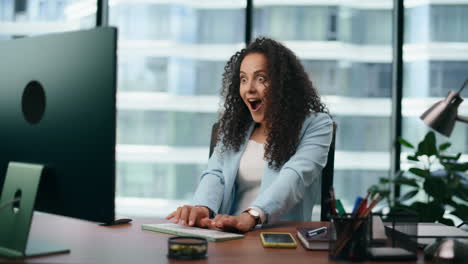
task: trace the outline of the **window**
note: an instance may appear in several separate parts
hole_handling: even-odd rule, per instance
[[[258,1],[254,2],[254,36],[268,36],[280,41],[293,50],[300,58],[313,83],[327,105],[338,127],[337,131],[334,185],[337,197],[341,199],[349,211],[357,195],[365,195],[368,187],[377,182],[379,177],[388,176],[390,164],[390,151],[391,77],[392,1],[289,1],[285,4],[278,1]],[[315,220],[319,217],[314,213]]]
[[[405,16],[407,20],[405,27],[405,42],[403,47],[404,71],[404,84],[402,108],[403,116],[402,125],[404,138],[413,143],[421,141],[429,128],[418,118],[422,113],[437,101],[447,96],[449,91],[458,91],[468,76],[468,29],[464,26],[468,21],[466,15],[468,11],[468,1],[415,1],[405,0]],[[450,139],[437,133],[436,134],[438,144],[448,141],[453,143],[448,151],[454,153],[460,152],[466,153],[468,149],[468,133],[466,124],[457,123]],[[468,106],[465,102],[458,107],[458,113],[462,115],[468,115]],[[403,147],[402,152],[402,169],[412,165],[405,160],[405,152],[412,151]],[[468,94],[465,88],[461,95],[465,99]],[[462,156],[461,160],[466,160],[466,157]],[[416,199],[424,199],[424,197],[416,197]]]
[[[211,126],[217,118],[223,68],[229,57],[244,46],[246,0],[171,1],[131,0],[109,1],[109,24],[119,28],[118,53],[117,214],[130,215],[163,216],[178,205],[184,203],[191,198],[200,174],[206,167]],[[337,195],[349,210],[357,194],[364,195],[367,188],[389,173],[390,163],[391,128],[392,54],[392,0],[292,0],[288,1],[266,0],[254,0],[252,32],[254,36],[268,36],[282,42],[297,54],[338,125],[335,167],[335,187]],[[468,63],[468,16],[468,0],[405,0],[405,13],[403,129],[403,137],[411,142],[419,141],[427,130],[418,117],[423,111],[450,91],[459,89],[467,75]],[[97,0],[0,0],[0,41],[25,36],[90,28],[95,27]],[[450,139],[454,152],[466,152],[468,148],[468,127],[458,124]],[[468,104],[460,105],[459,114],[468,115]],[[463,91],[462,97],[468,96],[468,91]],[[403,168],[407,165],[403,159]]]
[[[116,206],[117,214],[129,215],[164,216],[179,205],[187,202],[192,197],[201,174],[207,163],[211,128],[217,118],[222,75],[226,61],[238,50],[244,46],[246,1],[227,1],[178,1],[174,3],[167,1],[118,1],[110,4],[109,20],[111,25],[119,27],[118,54],[118,69],[117,176],[117,199]]]
[[[70,31],[81,29],[91,28],[95,26],[95,10],[97,1],[60,0],[0,0],[0,40],[4,40],[13,38],[57,32]]]

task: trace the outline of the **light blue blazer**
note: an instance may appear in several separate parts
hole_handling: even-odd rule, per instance
[[[262,209],[266,216],[266,223],[271,223],[277,221],[311,221],[313,205],[319,201],[321,189],[321,173],[326,163],[330,144],[332,139],[333,123],[328,114],[322,113],[312,113],[304,122],[300,134],[300,139],[296,152],[278,171],[268,167],[267,161],[265,161],[265,167],[261,182],[259,194],[251,205]],[[236,179],[241,158],[254,127],[253,122],[239,151],[227,151],[221,152],[222,144],[219,140],[212,155],[209,160],[207,170],[202,173],[201,178],[193,199],[192,204],[208,206],[215,214],[232,214],[236,207],[238,200],[236,196]]]

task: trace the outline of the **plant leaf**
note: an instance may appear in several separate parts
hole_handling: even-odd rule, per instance
[[[382,178],[384,177],[380,178],[379,179],[379,183],[382,184],[386,184],[390,182],[391,181],[387,178]]]
[[[416,156],[426,155],[429,157],[435,155],[439,154],[438,153],[436,146],[436,140],[435,135],[433,131],[429,131],[426,135],[424,139],[419,143],[417,151]]]
[[[451,146],[451,143],[449,142],[445,142],[447,143],[444,143],[440,145],[439,146],[439,151],[443,151],[445,150]]]
[[[382,189],[381,186],[377,185],[371,185],[373,186],[369,187],[367,191],[371,193],[371,196],[373,196],[378,193],[379,193],[382,198],[383,198],[387,197],[390,193],[390,191],[387,187],[387,189]]]
[[[399,136],[398,140],[400,144],[409,148],[415,149],[414,148],[414,146],[410,143],[404,139],[400,137]]]
[[[406,193],[406,194],[399,198],[399,201],[402,202],[412,198],[420,191],[418,190],[413,190]]]
[[[409,214],[417,214],[417,212],[412,208],[410,206],[404,205],[398,202],[396,202],[394,207],[390,208],[390,211],[388,215],[394,214],[393,215]]]
[[[439,203],[434,201],[430,202],[431,203],[416,202],[409,206],[418,213],[418,221],[421,222],[434,222],[440,219],[443,215],[445,211],[443,206]]]
[[[453,221],[453,220],[445,218],[442,218],[438,220],[438,222],[449,226],[453,226],[455,225]]]
[[[412,178],[408,178],[403,176],[400,176],[394,180],[394,183],[400,185],[407,185],[412,186],[418,188],[419,188],[419,184],[418,186],[416,179]]]
[[[430,173],[429,170],[425,170],[417,168],[411,168],[408,170],[412,173],[416,175],[424,178],[428,177]]]
[[[456,216],[462,220],[465,220],[465,222],[468,218],[468,206],[463,204],[457,204],[454,211],[449,214],[451,214]]]
[[[385,198],[389,196],[390,194],[390,190],[381,190],[379,193],[382,198]]]
[[[468,162],[464,162],[462,163],[452,163],[451,165],[451,169],[456,171],[460,171],[464,172],[468,170]]]
[[[457,160],[461,157],[461,153],[458,153],[458,154],[454,156],[450,155],[439,155],[439,159],[444,160]]]
[[[460,189],[458,189],[454,191],[454,195],[458,197],[466,202],[468,202],[468,190],[464,189],[466,190]]]
[[[426,177],[426,179],[423,185],[423,189],[425,190],[428,195],[432,196],[435,200],[442,201],[443,201],[448,197],[450,198],[451,194],[447,192],[447,188],[445,183],[442,179],[438,177],[434,177],[430,176],[431,177]]]
[[[408,155],[407,158],[409,160],[415,161],[419,161],[419,160],[416,156],[410,155]]]

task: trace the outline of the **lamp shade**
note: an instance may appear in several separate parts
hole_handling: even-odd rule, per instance
[[[438,132],[448,137],[450,136],[453,130],[455,123],[458,118],[458,106],[464,101],[457,92],[450,91],[446,98],[436,103],[432,106],[425,112],[420,117],[424,122],[424,123]]]

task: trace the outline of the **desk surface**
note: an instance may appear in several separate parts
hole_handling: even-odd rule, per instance
[[[142,223],[157,223],[168,222],[162,219],[148,218],[136,218],[131,224],[109,227],[105,227],[89,222],[46,214],[35,214],[30,237],[36,237],[47,238],[48,241],[65,246],[71,249],[70,254],[64,254],[32,258],[14,261],[14,263],[113,263],[176,263],[177,261],[167,259],[167,239],[170,235],[140,229]],[[306,223],[296,222],[279,223],[277,226],[247,233],[245,238],[241,239],[222,242],[209,242],[208,258],[200,261],[182,261],[178,263],[233,263],[238,264],[257,263],[313,263],[317,264],[324,263],[337,263],[328,261],[328,251],[307,251],[300,245],[295,249],[267,249],[262,247],[259,236],[260,231],[276,231],[296,233],[294,228],[298,225],[306,225]],[[397,262],[400,263],[425,263],[421,253],[417,262]],[[375,262],[379,263],[390,263],[388,262]]]

